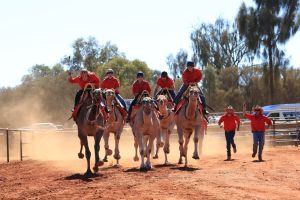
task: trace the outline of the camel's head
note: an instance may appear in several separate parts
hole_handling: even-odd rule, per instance
[[[142,103],[144,111],[146,114],[150,114],[150,113],[152,110],[154,106],[154,103],[152,98],[148,97],[144,97],[142,100]]]
[[[197,100],[199,97],[200,91],[198,87],[196,86],[192,86],[189,91],[189,99],[192,100]]]
[[[101,89],[95,89],[94,91],[93,89],[92,95],[93,99],[93,103],[98,104],[101,102],[101,93],[102,93]]]
[[[106,98],[114,98],[115,96],[115,91],[112,89],[106,89],[105,92]]]
[[[157,102],[158,106],[166,106],[168,101],[165,95],[158,95],[157,98]]]

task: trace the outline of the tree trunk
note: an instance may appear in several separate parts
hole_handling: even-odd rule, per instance
[[[269,96],[269,103],[272,104],[274,103],[274,85],[273,68],[272,51],[272,45],[270,41],[268,45],[269,63],[269,87],[270,91]]]

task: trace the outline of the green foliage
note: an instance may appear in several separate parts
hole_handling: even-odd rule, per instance
[[[236,24],[234,22],[232,25],[227,21],[219,17],[214,24],[203,23],[197,28],[192,32],[190,37],[192,41],[194,56],[203,66],[212,65],[218,69],[220,69],[224,67],[237,66],[247,57],[249,53],[244,40],[240,38],[237,28]]]
[[[108,42],[103,46],[102,47],[99,45],[97,40],[93,37],[90,37],[86,39],[82,38],[78,38],[72,45],[73,49],[73,55],[64,56],[64,57],[61,62],[64,66],[65,65],[71,69],[69,70],[78,71],[82,68],[86,68],[90,71],[96,71],[98,67],[99,66],[111,60],[112,58],[117,57],[125,57],[122,53],[118,51],[118,47]]]
[[[171,54],[167,57],[167,64],[169,67],[170,72],[174,79],[175,80],[182,74],[185,68],[188,56],[188,54],[185,50],[181,49],[180,50],[175,56]]]
[[[291,36],[293,36],[298,30],[300,25],[299,2],[298,0],[283,1],[279,0],[255,0],[256,7],[248,7],[243,3],[239,10],[237,19],[239,32],[246,40],[247,47],[256,54],[261,55],[268,57],[269,69],[269,94],[270,98],[269,102],[272,103],[275,101],[274,97],[275,97],[277,90],[274,90],[274,71],[278,74],[278,71],[274,70],[274,59],[274,55],[278,49],[278,44],[283,44],[287,42]]]

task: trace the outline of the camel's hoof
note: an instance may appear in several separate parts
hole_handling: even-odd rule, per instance
[[[114,158],[117,160],[121,159],[121,156],[119,155],[114,155]]]
[[[134,157],[134,161],[136,162],[139,161],[139,157],[135,156],[137,157]]]
[[[84,154],[82,153],[78,153],[78,158],[83,159],[84,158]]]
[[[94,166],[93,169],[93,170],[95,173],[99,171],[99,170],[98,166]]]
[[[196,160],[199,160],[200,159],[198,155],[193,155],[192,158]]]
[[[182,164],[182,159],[179,159],[178,164]]]
[[[111,153],[113,153],[111,149],[107,149],[106,151],[108,156],[109,154],[109,156],[113,154]]]
[[[108,162],[108,158],[107,160],[106,156],[103,160],[103,162]]]
[[[156,154],[157,155],[153,156],[153,159],[158,159],[158,155]]]
[[[104,162],[102,161],[98,161],[96,164],[95,162],[95,166],[99,167],[104,165]]]
[[[89,169],[85,172],[84,176],[87,177],[91,177],[93,174],[91,170]]]
[[[151,170],[152,168],[151,164],[147,164],[146,167],[147,170]]]
[[[140,168],[141,173],[142,172],[146,172],[147,171],[147,167],[145,166],[141,167]]]

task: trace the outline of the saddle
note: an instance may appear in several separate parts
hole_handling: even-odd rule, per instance
[[[175,109],[175,114],[176,114],[180,111],[184,104],[185,105],[188,101],[188,99],[191,88],[196,86],[196,88],[197,86],[200,92],[200,88],[198,86],[194,85],[189,85],[189,87],[187,89],[183,94],[181,99],[177,105]],[[202,103],[200,97],[198,99],[198,109],[200,113],[201,115],[202,113],[203,108]]]

